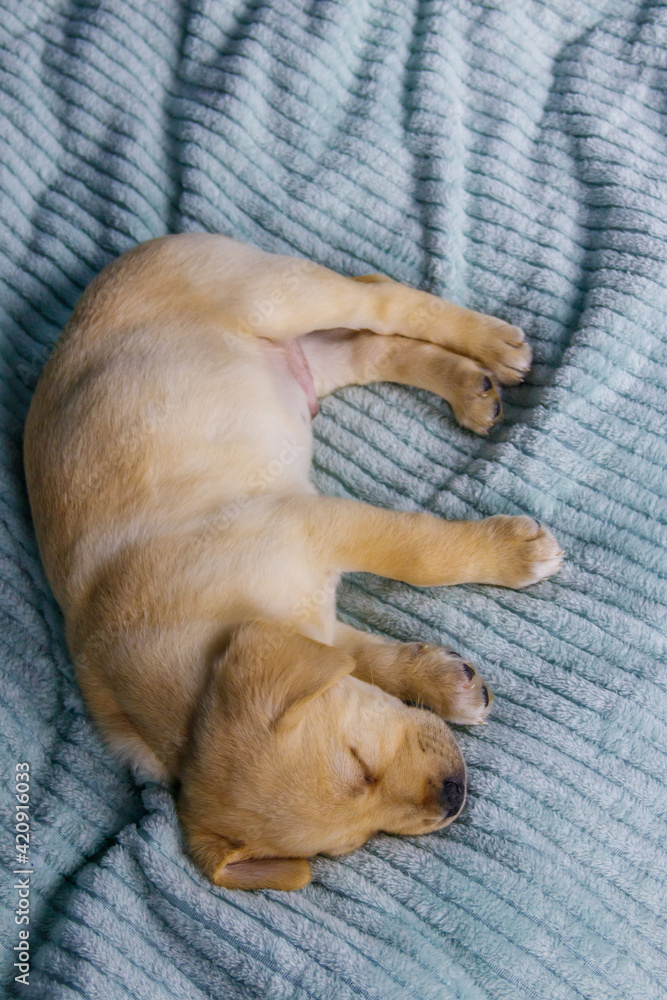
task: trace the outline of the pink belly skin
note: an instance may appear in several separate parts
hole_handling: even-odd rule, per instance
[[[315,417],[319,411],[318,401],[311,371],[299,341],[295,339],[285,343],[287,365],[291,373],[305,393],[311,418]]]
[[[305,396],[311,420],[320,412],[312,374],[301,345],[298,339],[281,342],[271,341],[265,338],[261,338],[269,356],[272,360],[284,374],[280,381],[292,379],[296,382]]]

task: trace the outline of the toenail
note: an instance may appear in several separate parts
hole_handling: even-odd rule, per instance
[[[469,682],[474,676],[474,670],[469,664],[465,663],[461,666],[463,666],[463,670],[466,676],[466,678]]]
[[[494,419],[498,417],[500,413],[500,403],[496,400],[494,407]]]
[[[538,519],[534,518],[533,519],[533,520],[539,530],[541,530],[541,523]]]
[[[489,703],[489,693],[487,688],[484,684],[482,687],[482,694],[484,702],[484,707],[488,707]]]
[[[487,376],[485,376],[482,383],[482,391],[485,393],[489,391],[492,387],[491,379]]]

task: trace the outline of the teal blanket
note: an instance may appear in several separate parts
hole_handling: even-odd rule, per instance
[[[327,1000],[658,1000],[667,996],[667,672],[665,668],[667,416],[667,8],[657,0],[153,0],[0,0],[0,309],[1,313],[0,660],[3,979],[7,994],[51,1000],[204,1000],[212,998]],[[524,592],[473,586],[422,591],[366,575],[348,577],[340,590],[340,614],[349,622],[395,638],[447,643],[478,664],[498,697],[488,726],[457,732],[469,765],[470,798],[462,819],[441,834],[409,839],[380,836],[348,858],[316,860],[314,884],[294,894],[228,892],[206,884],[183,853],[170,794],[160,784],[137,785],[102,747],[75,683],[60,616],[41,570],[22,478],[21,429],[39,372],[79,294],[95,273],[119,251],[162,232],[203,229],[227,233],[270,250],[307,256],[348,274],[379,271],[525,327],[536,359],[525,384],[506,393],[506,422],[484,440],[456,426],[445,403],[426,392],[385,384],[351,388],[325,400],[315,424],[315,482],[323,492],[455,518],[527,511],[553,527],[568,556],[558,576]],[[17,764],[28,763],[29,808],[16,799]],[[31,838],[25,859],[15,845],[25,822]]]

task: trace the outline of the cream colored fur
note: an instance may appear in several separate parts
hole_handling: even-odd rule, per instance
[[[400,513],[317,495],[309,480],[312,436],[306,395],[291,373],[297,337],[320,395],[350,383],[388,379],[429,389],[447,399],[461,424],[484,434],[500,415],[499,384],[521,381],[531,359],[521,330],[376,275],[350,279],[303,260],[270,255],[221,236],[195,234],[152,240],[115,260],[86,290],[54,350],[37,387],[25,430],[25,467],[35,529],[48,578],[65,615],[68,641],[89,706],[109,744],[139,771],[178,784],[178,809],[189,848],[200,868],[218,884],[232,888],[297,888],[310,879],[308,856],[351,851],[377,831],[421,834],[449,824],[463,805],[466,768],[446,722],[480,723],[488,713],[489,693],[478,673],[453,652],[425,645],[389,643],[336,622],[335,585],[345,571],[368,571],[422,586],[472,581],[514,587],[533,584],[558,570],[562,554],[553,536],[531,518],[498,516],[471,522],[445,522],[427,514]]]

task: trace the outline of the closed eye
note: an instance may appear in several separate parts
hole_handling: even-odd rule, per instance
[[[375,786],[380,779],[372,773],[370,769],[360,756],[356,748],[350,746],[349,750],[352,756],[359,766],[362,772],[364,781],[370,786]]]

